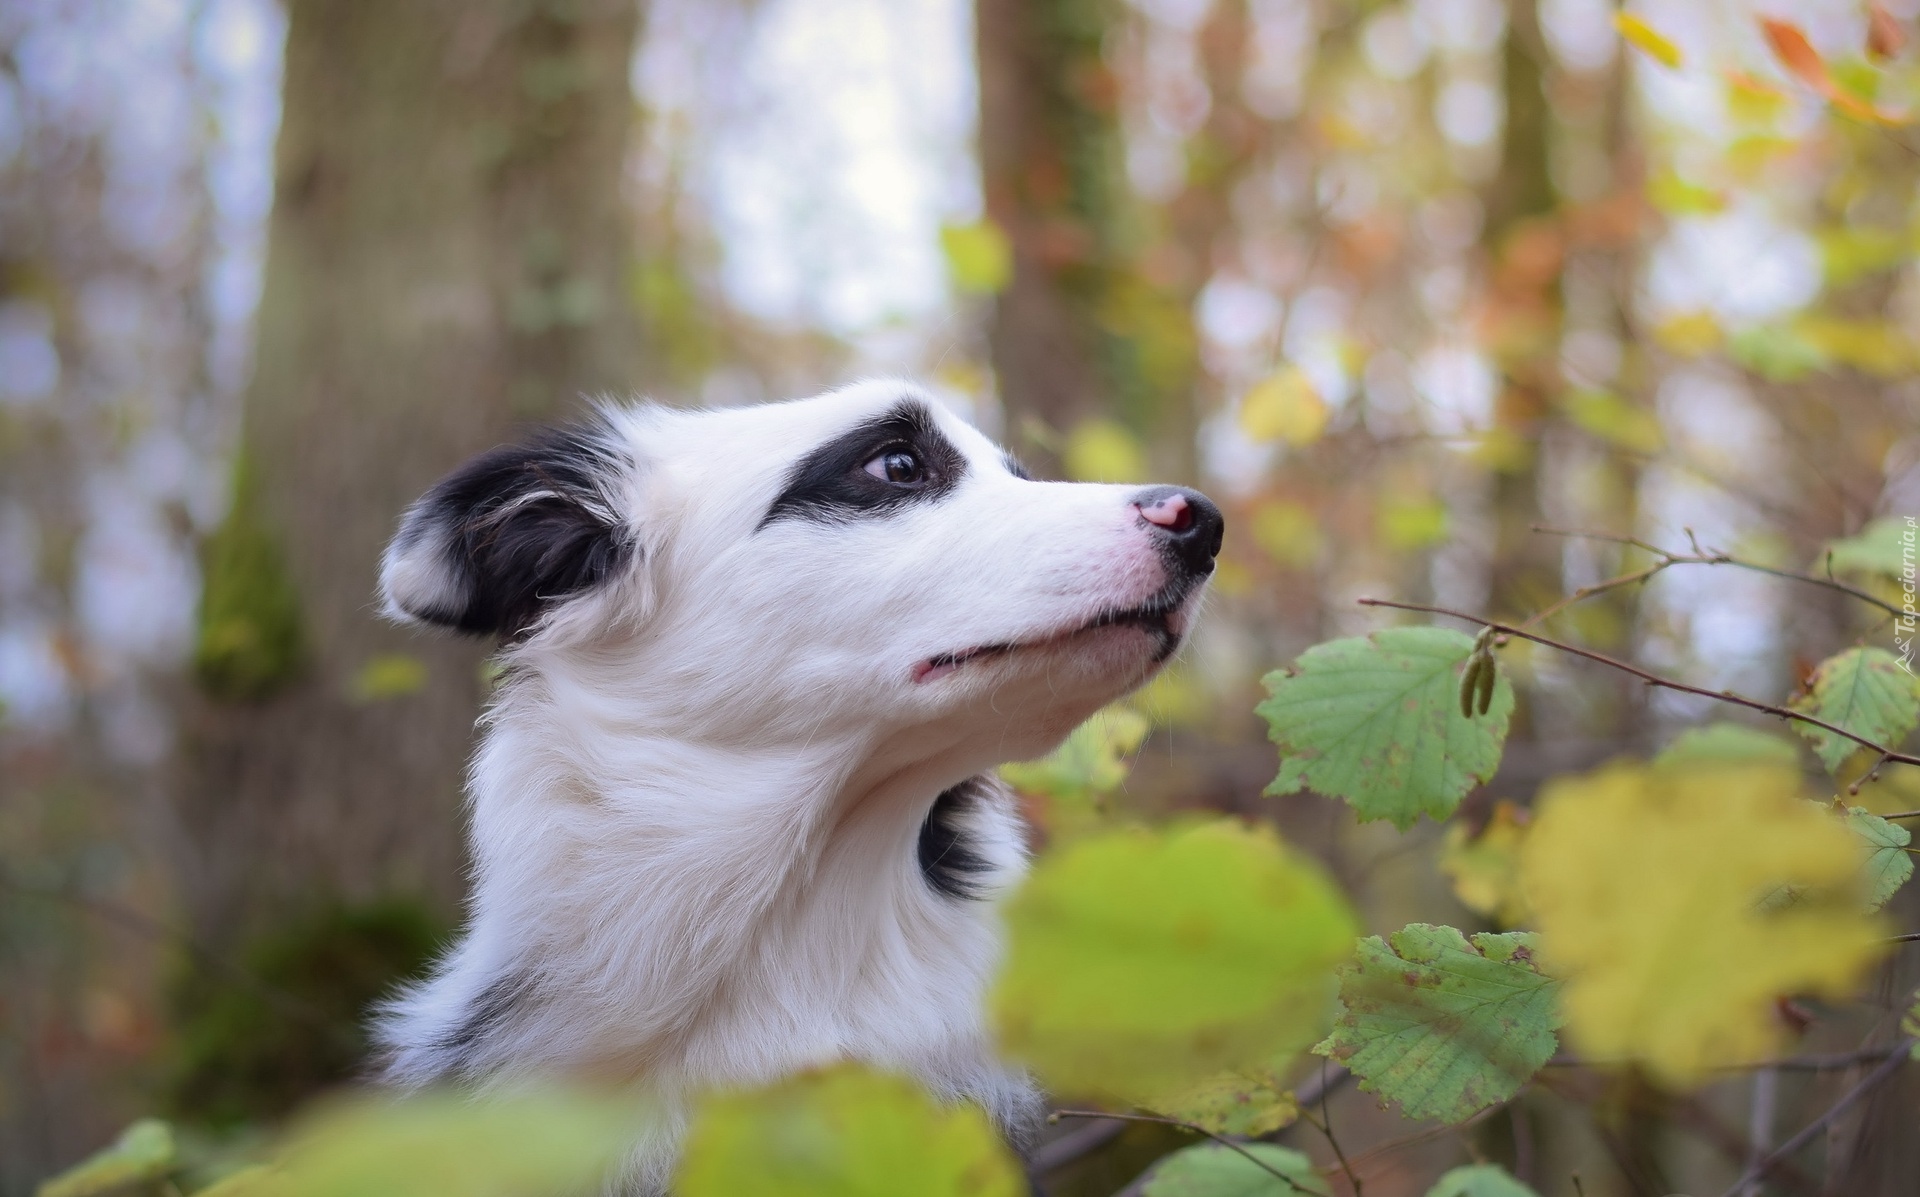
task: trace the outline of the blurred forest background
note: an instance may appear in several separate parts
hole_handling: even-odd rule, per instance
[[[1623,534],[1807,570],[1828,542],[1920,513],[1920,269],[1915,266],[1920,134],[1887,119],[1920,99],[1910,0],[1668,0],[1638,13],[1658,33],[1627,42],[1605,0],[181,0],[5,0],[0,5],[0,1194],[19,1194],[154,1109],[213,1139],[244,1138],[356,1067],[364,1003],[433,953],[460,902],[459,773],[488,683],[482,648],[408,636],[371,612],[376,556],[401,507],[461,458],[605,393],[721,405],[800,395],[875,372],[918,375],[1048,475],[1197,483],[1227,507],[1230,528],[1211,611],[1186,659],[1151,694],[1155,732],[1118,804],[1267,813],[1330,866],[1376,931],[1422,917],[1478,926],[1431,864],[1432,824],[1401,837],[1321,798],[1260,799],[1275,759],[1253,710],[1260,676],[1320,640],[1381,626],[1360,595],[1519,617],[1618,570],[1619,545],[1536,533],[1535,525]],[[1676,569],[1563,617],[1561,634],[1698,684],[1778,700],[1866,626],[1842,598],[1745,571]],[[1747,1082],[1664,1098],[1621,1079],[1572,1076],[1530,1096],[1499,1151],[1580,1169],[1589,1195],[1644,1192],[1741,1142]],[[1514,647],[1521,701],[1502,773],[1466,804],[1469,823],[1560,773],[1661,746],[1712,704]],[[1831,1194],[1911,1192],[1920,1083],[1902,1076],[1830,1130]],[[1112,1193],[1171,1141],[1142,1128],[1075,1164],[1056,1192]],[[1455,1157],[1413,1146],[1369,1166],[1369,1195],[1419,1194]],[[1802,27],[1831,69],[1824,95],[1768,46],[1759,10]],[[1405,1131],[1351,1087],[1332,1102],[1355,1154]],[[1781,1116],[1824,1108],[1843,1079],[1803,1078],[1782,1089]],[[1908,769],[1861,791],[1874,810],[1920,808]]]

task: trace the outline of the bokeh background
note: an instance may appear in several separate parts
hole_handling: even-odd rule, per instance
[[[1667,0],[1639,11],[1670,45],[1625,43],[1608,0],[5,0],[0,3],[0,1193],[15,1194],[156,1110],[217,1144],[241,1143],[358,1066],[364,1003],[428,958],[458,917],[460,769],[489,680],[483,650],[384,627],[371,611],[376,555],[401,506],[465,456],[610,394],[722,406],[800,395],[878,372],[918,376],[1047,475],[1197,483],[1230,512],[1215,601],[1198,640],[1146,701],[1156,728],[1118,804],[1268,813],[1331,866],[1377,930],[1419,918],[1473,925],[1423,853],[1439,833],[1356,826],[1334,802],[1258,797],[1275,763],[1252,709],[1261,675],[1317,641],[1382,625],[1360,595],[1521,616],[1616,570],[1619,546],[1536,533],[1534,525],[1613,532],[1807,569],[1828,541],[1920,510],[1920,274],[1913,265],[1920,136],[1899,122],[1853,119],[1781,67],[1754,18],[1763,10],[1804,28],[1854,102],[1895,114],[1914,106],[1913,0]],[[1862,628],[1844,600],[1728,569],[1673,570],[1560,620],[1562,633],[1693,682],[1777,700]],[[1657,746],[1706,714],[1702,703],[1515,647],[1522,699],[1503,772],[1466,809],[1528,799],[1543,777]],[[1564,1097],[1602,1106],[1599,1133],[1540,1104],[1526,1150],[1583,1167],[1589,1193],[1628,1192],[1701,1156],[1744,1106],[1624,1090]],[[1854,1194],[1914,1170],[1895,1134],[1920,1105],[1911,1079],[1882,1088],[1848,1127]],[[1169,1141],[1140,1130],[1060,1180],[1059,1192],[1112,1193]],[[1420,1193],[1449,1159],[1407,1150],[1380,1165],[1369,1194]],[[1405,1132],[1365,1095],[1339,1096],[1358,1147]],[[1893,776],[1864,795],[1887,811],[1920,806]]]

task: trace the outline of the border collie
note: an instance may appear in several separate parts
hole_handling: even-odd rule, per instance
[[[409,508],[382,564],[383,605],[390,617],[503,639],[503,671],[469,775],[474,893],[462,938],[427,980],[387,1004],[376,1027],[388,1079],[403,1085],[561,1077],[632,1087],[660,1110],[624,1184],[655,1193],[669,1181],[689,1102],[705,1089],[759,1084],[842,1058],[914,1076],[944,1099],[977,1101],[1017,1146],[1030,1138],[1044,1106],[1030,1080],[996,1061],[982,1007],[999,953],[994,904],[1024,873],[1023,824],[994,766],[1047,753],[1092,712],[1144,683],[1181,645],[1220,547],[1224,520],[1205,496],[1177,487],[1037,482],[988,439],[908,383],[875,380],[800,401],[707,412],[643,406],[603,409],[593,422],[479,456]]]

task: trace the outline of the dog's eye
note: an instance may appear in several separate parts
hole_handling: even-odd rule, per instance
[[[874,458],[864,466],[865,471],[874,477],[890,483],[911,485],[924,481],[924,471],[918,456],[907,449],[892,449]]]

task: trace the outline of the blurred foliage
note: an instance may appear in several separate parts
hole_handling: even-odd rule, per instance
[[[698,1115],[674,1191],[686,1197],[884,1197],[904,1193],[937,1197],[1018,1197],[1026,1191],[1020,1169],[980,1110],[970,1106],[939,1105],[910,1081],[843,1066],[756,1092],[712,1097]]]
[[[197,966],[176,984],[173,1001],[178,1013],[178,1035],[167,1085],[170,1108],[178,1114],[220,1127],[282,1116],[317,1090],[362,1074],[369,1045],[363,1024],[371,1002],[391,993],[398,983],[421,975],[450,930],[422,905],[390,898],[370,905],[331,907],[265,933],[241,948],[235,973],[214,973]]]
[[[298,594],[288,576],[284,553],[254,501],[244,460],[236,465],[232,506],[221,526],[207,539],[203,555],[201,600],[193,663],[198,682],[210,695],[230,701],[264,698],[293,679],[305,664],[307,648]]]

